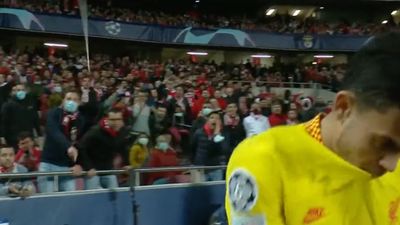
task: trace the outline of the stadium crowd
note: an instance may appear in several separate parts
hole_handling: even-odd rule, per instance
[[[193,11],[177,14],[170,14],[165,12],[113,7],[110,0],[107,5],[93,5],[89,6],[89,17],[94,19],[113,20],[122,22],[148,24],[166,26],[190,27],[215,29],[216,28],[232,28],[246,30],[253,30],[269,32],[286,33],[311,34],[325,34],[332,35],[336,34],[351,35],[370,35],[384,32],[390,30],[399,30],[399,24],[397,24],[391,19],[385,24],[358,22],[350,22],[343,20],[333,23],[320,20],[314,17],[301,18],[288,15],[277,15],[270,17],[263,17],[235,16],[229,17],[218,15],[205,14]],[[7,7],[11,7],[24,8],[34,12],[78,16],[80,15],[79,11],[78,0],[7,0],[0,6]]]
[[[112,58],[107,55],[94,55],[90,61],[91,72],[88,71],[86,58],[82,56],[41,56],[35,53],[19,51],[7,52],[0,50],[0,105],[1,109],[0,132],[2,143],[0,150],[0,173],[8,173],[34,171],[48,172],[55,171],[70,171],[79,176],[82,170],[89,171],[84,180],[84,189],[113,188],[126,183],[126,178],[112,175],[98,176],[95,171],[122,168],[163,167],[185,165],[218,165],[226,163],[237,144],[244,139],[278,125],[293,125],[308,120],[317,114],[329,110],[329,106],[301,93],[291,93],[287,90],[284,94],[271,92],[271,87],[299,87],[298,82],[324,82],[328,84],[340,80],[346,66],[300,66],[289,67],[281,65],[268,68],[249,61],[239,65],[217,64],[213,62],[196,63],[189,60],[168,60],[162,63],[143,60],[134,60],[127,56]],[[33,182],[28,180],[22,181],[4,180],[0,182],[0,194],[26,196],[35,191],[44,192],[54,192],[52,177],[41,177]],[[183,182],[187,177],[184,172],[149,173],[141,181],[146,184],[154,184]],[[66,191],[78,189],[74,177],[64,177],[59,179],[59,191]],[[208,180],[222,179],[222,171],[216,170],[205,174]],[[44,137],[44,143],[37,142]]]

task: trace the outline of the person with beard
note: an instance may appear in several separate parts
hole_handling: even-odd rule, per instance
[[[246,136],[249,137],[256,135],[265,131],[269,129],[271,126],[269,122],[268,118],[261,114],[261,112],[260,105],[257,103],[253,103],[251,106],[251,110],[250,115],[244,118],[243,123],[244,128],[246,133]]]
[[[27,197],[35,193],[35,189],[33,184],[31,180],[27,179],[9,179],[5,178],[0,180],[0,196],[7,195],[13,197],[19,196],[17,197]],[[27,173],[28,169],[21,165],[15,162],[15,154],[14,149],[10,146],[2,145],[4,146],[0,146],[0,173]]]
[[[99,123],[86,133],[78,144],[79,153],[78,162],[84,170],[88,171],[87,177],[85,179],[85,189],[112,188],[117,188],[118,184],[116,175],[97,175],[98,170],[113,170],[113,159],[119,154],[123,161],[123,165],[129,165],[126,144],[124,138],[127,132],[123,132],[124,124],[123,112],[117,109],[111,109],[105,118],[101,119]]]
[[[41,136],[40,122],[37,110],[34,106],[28,92],[23,84],[19,84],[13,87],[12,98],[7,102],[3,106],[1,112],[1,135],[6,140],[7,144],[13,146],[16,150],[18,147],[18,141],[17,136],[22,132],[28,132],[32,133],[35,131],[38,136]]]
[[[259,102],[261,109],[261,114],[267,117],[269,117],[271,114],[271,101],[272,101],[271,97],[264,97],[266,98],[261,98],[259,101]]]

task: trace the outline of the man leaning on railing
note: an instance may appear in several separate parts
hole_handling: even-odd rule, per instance
[[[0,180],[0,196],[6,196],[4,195],[15,197],[27,197],[33,194],[35,191],[34,185],[30,179],[11,179],[5,178]],[[28,172],[27,168],[15,162],[15,156],[14,149],[10,146],[0,146],[0,173],[26,173]]]

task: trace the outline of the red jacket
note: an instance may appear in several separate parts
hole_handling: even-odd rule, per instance
[[[273,114],[269,116],[269,120],[271,127],[282,125],[285,125],[287,120],[287,116],[285,115],[281,115]]]
[[[194,101],[192,108],[192,115],[193,117],[191,118],[197,118],[198,116],[198,115],[202,109],[204,104],[206,101],[204,97],[200,96],[197,100]]]
[[[41,156],[41,152],[38,147],[34,147],[30,152],[29,150],[29,157],[27,154],[24,150],[20,149],[18,151],[15,157],[15,162],[20,164],[24,166],[30,171],[37,171],[39,166]]]
[[[174,151],[170,149],[164,152],[164,151],[157,149],[156,149],[152,151],[148,165],[150,168],[157,167],[169,167],[178,166],[178,160],[177,153]],[[147,177],[147,184],[151,184],[156,180],[162,178],[173,179],[175,175],[177,175],[181,173],[178,171],[171,171],[169,172],[159,172],[149,173]]]
[[[227,106],[227,104],[224,98],[217,98],[217,100],[221,109],[224,110],[225,110],[225,109]]]

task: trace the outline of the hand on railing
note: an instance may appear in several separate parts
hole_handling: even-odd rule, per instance
[[[71,170],[73,176],[80,176],[82,175],[82,171],[83,171],[81,166],[79,165],[75,165],[69,169]]]
[[[22,186],[17,184],[11,183],[8,187],[8,192],[11,196],[15,195],[19,197],[25,198],[31,196],[34,192],[33,186],[30,185],[26,185]]]
[[[87,177],[90,177],[88,178],[93,177],[97,175],[97,171],[94,169],[90,169],[87,173]]]

